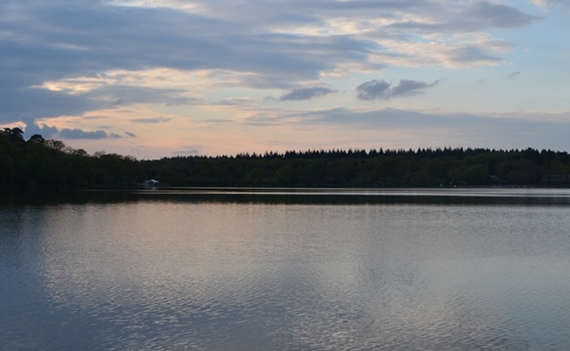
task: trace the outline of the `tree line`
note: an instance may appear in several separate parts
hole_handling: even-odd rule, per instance
[[[232,186],[263,187],[419,187],[482,186],[567,186],[570,182],[570,157],[568,153],[560,151],[528,149],[520,150],[501,150],[478,148],[426,148],[403,150],[380,149],[364,150],[316,150],[256,153],[241,153],[234,156],[195,156],[162,158],[157,160],[138,160],[133,157],[100,152],[90,155],[84,150],[72,148],[57,140],[45,139],[36,133],[26,141],[20,128],[5,128],[0,133],[0,187],[124,187],[135,186],[149,179],[156,179],[164,185],[205,187]]]

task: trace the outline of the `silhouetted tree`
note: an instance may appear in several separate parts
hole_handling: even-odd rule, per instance
[[[36,144],[43,144],[45,143],[45,139],[40,135],[38,134],[34,134],[29,138],[28,142]]]

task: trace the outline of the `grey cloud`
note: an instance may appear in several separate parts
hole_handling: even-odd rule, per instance
[[[88,111],[110,108],[138,103],[163,103],[169,105],[194,104],[202,103],[202,100],[185,96],[185,92],[178,89],[160,89],[131,86],[109,86],[92,90],[88,92],[70,95],[64,92],[51,91],[34,87],[5,86],[6,82],[1,80],[5,75],[0,73],[0,107],[0,122],[10,123],[21,120],[21,116],[50,117],[56,117],[62,115],[80,115]],[[0,62],[0,72],[2,67],[2,62]],[[32,82],[37,85],[42,82]]]
[[[530,24],[535,20],[540,18],[526,14],[513,7],[499,4],[493,4],[486,1],[478,1],[463,5],[459,5],[456,11],[447,11],[442,9],[437,13],[432,13],[433,21],[430,23],[422,23],[410,21],[406,22],[398,22],[389,26],[389,28],[404,30],[413,30],[421,32],[470,32],[494,29],[504,29],[522,27]]]
[[[539,112],[534,115],[491,115],[460,113],[444,113],[440,114],[417,111],[394,109],[380,109],[369,111],[359,111],[346,108],[331,109],[301,113],[285,113],[273,115],[259,115],[246,120],[247,125],[258,126],[275,124],[282,125],[286,124],[305,128],[312,127],[323,128],[327,127],[356,132],[361,130],[385,132],[396,131],[406,132],[401,135],[409,135],[413,133],[424,136],[426,132],[434,136],[439,144],[430,146],[440,146],[459,145],[474,147],[505,148],[509,149],[530,147],[563,150],[567,150],[567,136],[570,132],[570,123],[554,122],[543,120],[544,114]],[[560,115],[553,114],[560,120],[565,116],[570,117],[570,112]]]
[[[133,138],[137,137],[136,134],[129,132],[125,132],[125,136],[126,135],[129,137]]]
[[[188,150],[182,150],[174,151],[173,154],[181,154],[196,155],[200,153],[201,152],[197,149],[190,149]]]
[[[23,116],[46,117],[55,117],[63,115],[80,115],[88,111],[104,108],[109,108],[114,105],[107,101],[93,100],[85,96],[72,96],[55,92],[31,88],[26,88],[6,87],[0,79],[0,114],[0,122],[5,123],[15,122],[22,120]],[[0,62],[0,71],[3,65]]]
[[[508,116],[511,118],[493,118],[497,116],[488,116],[465,113],[455,113],[437,114],[418,111],[388,108],[365,111],[360,111],[342,107],[337,108],[297,113],[293,112],[287,113],[279,113],[275,115],[261,114],[247,119],[246,123],[255,125],[272,124],[327,125],[342,127],[351,126],[358,128],[373,129],[386,129],[403,130],[445,128],[453,129],[476,130],[491,125],[500,125],[507,124],[512,126],[516,124],[531,125],[538,122],[531,122],[523,116]],[[566,124],[570,129],[570,122]]]
[[[87,111],[141,102],[150,102],[170,104],[200,103],[184,96],[182,91],[109,86],[84,94],[69,95],[65,93],[29,88],[47,81],[80,76],[92,76],[110,69],[133,70],[158,67],[192,70],[197,69],[222,69],[258,73],[244,80],[240,83],[255,88],[275,87],[287,89],[293,87],[297,79],[318,79],[320,71],[332,68],[339,62],[347,62],[356,58],[364,61],[368,53],[366,42],[355,38],[340,37],[307,39],[288,35],[250,32],[249,23],[230,20],[213,20],[179,11],[164,9],[120,9],[84,2],[72,5],[62,2],[43,3],[30,1],[28,7],[21,7],[26,13],[22,20],[9,22],[4,25],[6,32],[18,34],[14,37],[4,36],[0,38],[0,53],[3,59],[0,63],[0,89],[8,92],[0,97],[0,122],[18,121],[17,115],[27,114],[39,117],[50,117],[67,114],[81,114]],[[0,6],[0,12],[8,16],[10,0]],[[18,36],[29,39],[20,40]]]
[[[520,75],[522,73],[519,71],[515,71],[517,72],[513,72],[508,75],[504,77],[504,79],[509,80],[511,80]]]
[[[373,41],[381,36],[405,41],[413,31],[444,32],[472,31],[523,26],[536,19],[512,7],[485,2],[445,6],[436,1],[418,0],[402,0],[307,1],[263,2],[248,0],[237,3],[196,0],[197,4],[211,12],[204,15],[168,8],[130,8],[105,5],[105,1],[78,1],[7,0],[0,2],[0,13],[2,17],[2,35],[0,39],[0,123],[19,121],[22,115],[38,117],[55,117],[63,115],[79,115],[89,111],[138,103],[179,104],[196,104],[202,101],[186,97],[183,91],[172,89],[149,89],[125,86],[107,86],[88,93],[71,95],[61,91],[49,91],[31,88],[45,82],[77,77],[93,77],[102,72],[115,69],[136,70],[161,67],[185,70],[216,69],[253,73],[238,83],[252,88],[293,90],[301,81],[321,79],[323,71],[335,69],[344,64],[357,64],[369,70],[379,70],[385,65],[370,60],[371,55],[391,55]],[[366,34],[321,36],[275,33],[275,28],[310,27],[323,26],[333,18],[401,20],[415,14],[432,18],[433,25],[404,22],[380,28],[367,40]],[[472,44],[450,55],[449,60],[460,63],[486,64],[500,59],[488,53],[484,45]]]
[[[317,97],[319,97],[336,92],[336,91],[329,88],[323,87],[306,87],[302,88],[296,88],[283,95],[278,99],[281,101],[287,101],[292,100],[296,101],[301,100],[308,100]]]
[[[231,124],[235,122],[233,120],[225,119],[208,119],[204,120],[201,120],[206,123],[217,124]]]
[[[329,109],[331,110],[314,111],[303,114],[299,117],[304,117],[311,121],[322,123],[344,125],[359,125],[368,128],[373,128],[408,129],[442,127],[448,125],[448,119],[437,115],[427,114],[420,112],[395,109],[390,108],[363,112],[359,112],[344,108]]]
[[[382,80],[371,80],[373,81],[366,82],[360,85],[356,88],[357,94],[358,99],[363,100],[367,100],[386,99],[389,94],[391,84],[386,82]]]
[[[338,44],[351,53],[350,44],[357,50],[362,51],[361,45],[355,44],[359,41],[344,38],[320,39],[309,41],[287,35],[250,32],[249,23],[238,21],[241,14],[235,13],[235,20],[215,20],[174,10],[156,8],[152,9],[117,9],[93,5],[88,7],[53,6],[42,12],[34,14],[36,19],[55,29],[49,32],[34,30],[37,26],[29,22],[31,32],[48,43],[60,41],[90,48],[88,52],[66,49],[53,49],[55,55],[72,54],[64,59],[71,62],[71,69],[77,69],[78,63],[82,72],[90,68],[91,73],[97,73],[110,66],[128,69],[138,69],[149,66],[160,66],[184,69],[220,68],[267,73],[278,72],[288,69],[290,74],[309,74],[326,66],[326,64],[303,52],[303,48],[313,47],[331,50]],[[81,60],[86,55],[94,60],[86,66]],[[61,36],[62,31],[73,34]],[[145,45],[139,45],[144,41]]]
[[[173,154],[176,155],[196,155],[200,154],[200,149],[201,151],[202,147],[201,145],[192,145],[194,146],[189,146],[181,150],[174,151]]]
[[[485,50],[480,47],[474,46],[462,46],[453,49],[452,51],[448,53],[448,58],[453,62],[469,65],[491,63],[501,62],[501,59],[495,56],[489,54]]]
[[[162,117],[156,117],[152,118],[147,118],[131,119],[128,121],[135,123],[152,124],[165,123],[169,122],[172,118]]]
[[[59,129],[56,127],[51,127],[44,124],[39,125],[34,119],[28,117],[24,118],[25,128],[25,137],[29,138],[31,135],[38,134],[42,135],[46,139],[54,138],[71,139],[94,139],[117,138],[121,138],[120,135],[113,133],[108,133],[102,130],[92,131],[86,131],[79,129],[71,129],[67,128]]]
[[[216,103],[216,105],[225,106],[241,106],[254,105],[257,103],[257,99],[244,97],[246,98],[242,98],[236,97],[238,98],[229,98],[221,100]]]
[[[413,80],[400,80],[400,83],[395,87],[391,89],[390,93],[390,97],[394,97],[419,94],[420,90],[432,87],[438,83],[429,84]]]
[[[397,97],[408,96],[420,94],[422,90],[432,87],[437,85],[438,81],[430,84],[424,82],[402,79],[397,86],[392,87],[392,85],[382,80],[374,80],[361,84],[356,88],[357,94],[357,98],[361,100],[385,100]]]
[[[534,20],[538,19],[538,17],[528,15],[512,7],[499,4],[493,4],[486,1],[480,1],[472,4],[459,13],[458,18],[451,22],[451,26],[457,28],[463,28],[467,30],[475,30],[499,28],[501,29],[521,27],[528,25]]]
[[[387,31],[396,37],[401,35],[401,40],[409,40],[410,33],[416,33],[422,35],[436,34],[454,35],[458,33],[468,33],[488,31],[496,29],[508,29],[521,27],[529,25],[540,18],[526,14],[513,7],[481,1],[463,3],[459,2],[445,8],[434,8],[430,11],[424,12],[422,17],[430,19],[424,22],[406,21],[398,21],[379,30],[374,35]],[[493,53],[498,49],[509,50],[514,47],[508,42],[496,39],[491,39],[486,42],[458,42],[444,55],[448,64],[463,66],[471,66],[493,64],[504,60]]]
[[[116,138],[121,136],[112,133],[108,135],[104,130],[91,131],[84,131],[80,129],[72,129],[64,128],[59,131],[59,136],[64,139],[95,139]]]
[[[63,115],[81,115],[89,111],[114,108],[137,103],[153,103],[170,105],[193,104],[203,103],[202,100],[184,96],[180,90],[172,89],[156,89],[136,87],[124,87],[116,86],[106,87],[88,92],[70,95],[65,93],[45,90],[37,88],[30,88],[14,89],[3,87],[1,80],[0,83],[0,107],[0,122],[9,123],[21,120],[21,116],[50,117],[55,117]]]
[[[28,138],[33,135],[38,134],[42,135],[45,139],[49,139],[54,137],[54,136],[58,135],[59,131],[56,127],[50,127],[45,124],[40,125],[32,118],[27,117],[23,119],[26,126],[24,135]]]
[[[298,116],[302,122],[305,116],[308,124],[319,124],[336,125],[341,127],[349,125],[356,128],[384,130],[404,130],[408,132],[415,131],[422,132],[427,131],[438,136],[439,147],[452,142],[456,145],[477,146],[496,148],[525,148],[529,147],[567,150],[567,136],[570,132],[570,123],[543,121],[537,119],[545,117],[541,114],[534,115],[537,120],[528,120],[528,116],[509,116],[509,118],[499,118],[505,116],[493,116],[477,114],[459,113],[438,114],[414,111],[386,109],[364,112],[357,112],[346,109],[336,109]]]
[[[91,101],[98,101],[114,107],[134,104],[139,103],[159,103],[167,105],[172,105],[195,104],[203,103],[203,100],[186,96],[184,91],[177,89],[163,89],[142,87],[117,85],[115,86],[107,86],[100,88],[78,95],[82,95]]]

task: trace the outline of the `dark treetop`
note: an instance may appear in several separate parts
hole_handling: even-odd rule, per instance
[[[46,140],[40,135],[34,135],[28,140],[24,139],[22,130],[18,128],[5,128],[0,134],[0,187],[33,187],[37,186],[60,187],[101,187],[134,186],[150,179],[157,179],[162,185],[181,186],[237,186],[260,187],[407,187],[472,186],[567,186],[570,181],[570,158],[567,152],[531,149],[519,150],[499,150],[463,148],[447,148],[408,150],[324,150],[290,151],[283,153],[267,152],[263,154],[239,154],[235,156],[218,156],[214,157],[198,156],[163,158],[159,160],[137,160],[133,157],[99,152],[92,155],[81,149],[74,149],[57,140]]]

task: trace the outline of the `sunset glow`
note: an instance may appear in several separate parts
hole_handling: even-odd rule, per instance
[[[570,41],[570,8],[567,1],[542,0],[472,1],[429,0],[413,1],[311,1],[283,0],[230,2],[197,0],[69,1],[7,0],[0,3],[0,127],[21,126],[27,138],[36,133],[91,152],[103,151],[144,158],[313,149],[453,147],[526,148],[570,150]]]

